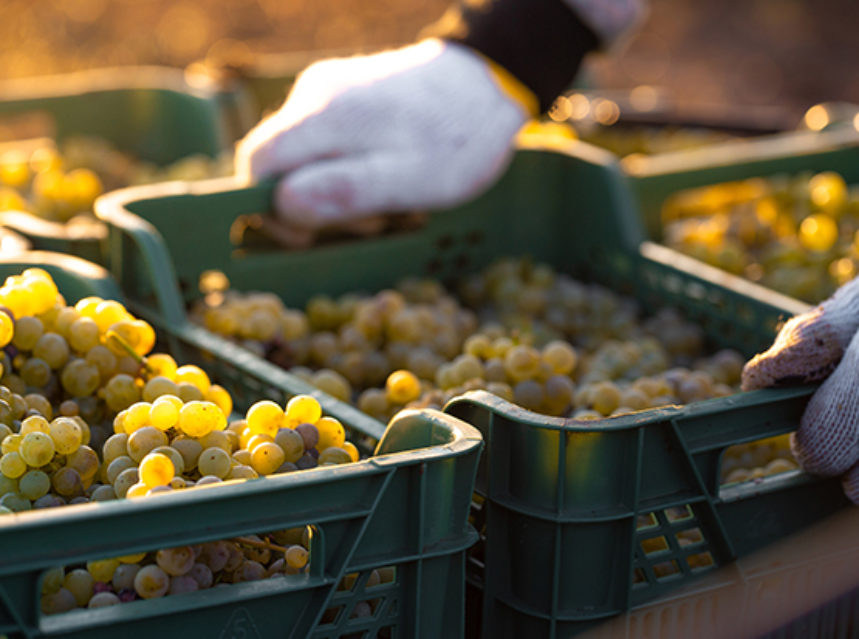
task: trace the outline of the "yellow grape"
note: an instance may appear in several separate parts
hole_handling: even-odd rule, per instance
[[[230,470],[231,466],[231,459],[229,454],[221,448],[211,447],[202,451],[197,461],[197,466],[201,475],[211,475],[222,479],[226,477]]]
[[[352,460],[350,453],[341,447],[331,446],[320,452],[318,460],[319,465],[330,464],[342,464],[351,462]]]
[[[22,439],[19,446],[18,453],[23,461],[29,466],[35,468],[39,468],[46,465],[53,459],[55,452],[55,443],[50,436],[42,432],[28,432]]]
[[[391,403],[400,404],[405,404],[417,399],[420,395],[421,388],[419,380],[414,374],[407,370],[398,370],[391,373],[388,377],[385,385],[387,398]]]
[[[252,434],[266,434],[273,437],[277,434],[278,430],[283,424],[285,416],[284,410],[277,403],[270,400],[260,400],[252,405],[248,410],[246,414],[247,427]]]
[[[11,451],[0,456],[0,473],[11,479],[17,479],[27,471],[27,465],[18,451]]]
[[[177,368],[175,375],[175,380],[177,383],[186,382],[190,383],[197,387],[204,394],[209,390],[211,383],[207,374],[202,369],[195,365],[187,364]]]
[[[50,424],[47,419],[40,415],[31,415],[22,421],[19,432],[22,436],[32,432],[40,432],[46,434],[50,434]]]
[[[11,318],[4,312],[0,312],[0,348],[4,347],[10,343],[14,334],[14,324]]]
[[[179,419],[180,411],[183,405],[180,399],[173,395],[160,395],[151,405],[149,411],[149,420],[152,425],[162,431],[165,431],[177,424]]]
[[[160,353],[156,353],[147,356],[146,363],[153,376],[161,376],[175,382],[175,377],[178,366],[173,357],[168,354]]]
[[[233,401],[228,391],[220,385],[215,384],[211,384],[208,389],[204,392],[204,397],[206,401],[209,401],[217,405],[225,415],[231,415],[233,408]]]
[[[352,442],[346,441],[341,447],[348,453],[352,461],[355,462],[359,461],[360,457],[359,451],[356,447]]]
[[[82,445],[84,437],[83,431],[78,423],[74,419],[67,417],[58,417],[51,422],[50,427],[50,438],[52,439],[58,453],[68,455],[75,452]]]
[[[321,452],[329,447],[341,447],[345,442],[345,430],[340,421],[335,418],[328,416],[320,418],[315,424],[319,433],[319,440],[316,446],[317,450]]]
[[[285,422],[287,426],[293,428],[298,425],[304,423],[314,424],[322,416],[322,410],[318,401],[312,395],[296,395],[287,402],[285,412]]]
[[[169,484],[176,473],[174,465],[170,458],[166,454],[151,452],[142,459],[139,466],[139,471],[140,481],[150,488],[157,486],[163,486]]]
[[[192,401],[185,404],[180,411],[177,425],[180,430],[190,437],[202,437],[215,430],[223,430],[226,426],[226,417],[219,407],[215,403],[204,401]]]
[[[251,451],[251,465],[254,470],[261,475],[269,475],[276,471],[285,461],[285,455],[283,450],[274,442],[262,442],[254,447]]]

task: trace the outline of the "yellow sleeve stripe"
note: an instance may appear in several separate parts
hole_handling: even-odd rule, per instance
[[[532,118],[538,116],[540,112],[538,99],[536,95],[508,71],[504,68],[481,54],[481,56],[486,63],[494,80],[500,89],[509,97],[521,106],[527,115]]]

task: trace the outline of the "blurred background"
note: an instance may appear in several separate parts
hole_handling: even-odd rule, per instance
[[[0,80],[106,66],[149,64],[183,67],[201,59],[248,62],[260,55],[291,52],[365,50],[408,42],[427,24],[442,14],[449,0],[39,0],[0,0]],[[855,0],[728,0],[708,3],[697,0],[651,0],[648,18],[628,39],[611,51],[591,59],[581,81],[600,89],[630,88],[642,84],[658,87],[681,108],[693,110],[744,107],[776,106],[798,119],[811,104],[824,101],[859,101],[859,69],[856,65],[859,41],[855,36],[859,5]]]

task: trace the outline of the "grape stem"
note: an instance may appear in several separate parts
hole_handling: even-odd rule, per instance
[[[274,544],[269,541],[256,540],[245,537],[234,537],[233,541],[253,547],[277,551],[282,553],[286,552],[287,548]]]
[[[152,368],[148,363],[147,358],[137,353],[128,343],[123,337],[113,330],[109,329],[105,336],[107,340],[113,340],[134,359],[143,367],[146,372],[150,374],[154,372]]]

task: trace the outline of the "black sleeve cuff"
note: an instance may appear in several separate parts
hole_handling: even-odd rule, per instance
[[[438,37],[466,45],[478,51],[503,67],[532,91],[538,98],[541,112],[547,112],[557,96],[570,86],[586,54],[600,44],[593,31],[580,21],[575,12],[560,0],[462,0],[458,4],[450,8],[438,22],[428,28],[423,35]]]

